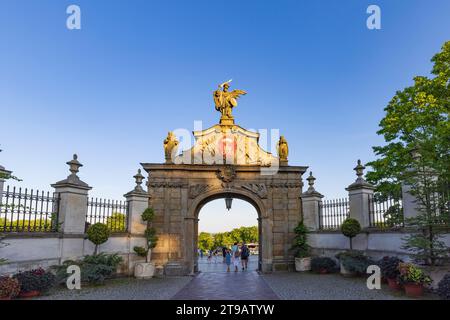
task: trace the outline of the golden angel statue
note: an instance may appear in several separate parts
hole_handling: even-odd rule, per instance
[[[167,136],[164,141],[164,145],[165,157],[166,163],[170,163],[174,162],[172,160],[175,155],[176,155],[178,147],[179,142],[173,132],[169,131]]]
[[[221,123],[225,123],[229,122],[233,123],[232,108],[237,106],[237,100],[241,95],[245,95],[246,91],[242,90],[238,90],[228,91],[230,86],[229,84],[232,80],[223,83],[219,85],[219,89],[213,92],[213,96],[215,105],[215,109],[222,113],[221,119]]]
[[[277,150],[280,161],[284,161],[284,162],[288,160],[288,156],[289,152],[288,145],[286,138],[284,136],[280,136],[279,142],[278,142],[277,146]]]

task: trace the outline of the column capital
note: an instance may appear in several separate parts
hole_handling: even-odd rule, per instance
[[[357,160],[357,165],[354,169],[352,169],[356,171],[357,179],[351,184],[346,188],[346,191],[361,190],[361,189],[372,190],[372,192],[375,188],[373,185],[368,182],[363,178],[365,166],[362,165],[361,160]]]
[[[66,179],[59,181],[54,184],[50,185],[56,189],[65,188],[71,188],[85,190],[91,190],[92,188],[86,183],[81,180],[77,175],[78,172],[80,167],[83,166],[78,160],[77,161],[78,157],[75,153],[72,160],[65,163],[69,165],[69,170],[71,173]]]

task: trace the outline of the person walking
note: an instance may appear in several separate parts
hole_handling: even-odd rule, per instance
[[[239,265],[239,261],[240,253],[239,247],[237,242],[235,242],[231,249],[232,253],[232,259],[233,265],[235,268],[235,272],[238,272]]]
[[[222,249],[223,263],[226,263],[226,256],[228,249],[224,246],[223,245]]]
[[[246,244],[245,245],[245,241],[241,247],[241,255],[242,271],[247,270],[248,266],[248,260],[250,255],[250,251]]]
[[[231,252],[230,250],[225,248],[224,255],[224,260],[227,266],[227,272],[230,272],[231,261],[232,259]]]

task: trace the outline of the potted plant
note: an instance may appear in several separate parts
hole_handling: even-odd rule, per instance
[[[399,275],[400,273],[398,267],[399,263],[400,263],[404,262],[402,260],[396,257],[392,257],[386,256],[379,261],[379,265],[381,270],[382,277],[386,279],[388,283],[389,288],[390,288],[394,290],[400,290],[401,286],[399,282]]]
[[[364,252],[356,250],[349,250],[347,251],[341,252],[336,255],[336,257],[340,262],[340,271],[342,275],[346,276],[350,276],[361,275],[366,274],[367,267],[375,263],[370,258],[366,256]]]
[[[431,278],[427,275],[426,275],[424,271],[413,264],[409,263],[399,263],[399,266],[398,266],[400,274],[399,278],[404,287],[406,295],[413,297],[418,297],[423,295],[424,285],[429,284],[432,282]]]
[[[311,269],[312,271],[317,273],[324,274],[330,273],[335,271],[337,266],[335,261],[332,259],[328,257],[315,257],[311,259]]]
[[[154,275],[156,269],[154,264],[150,262],[152,249],[156,247],[158,239],[155,228],[151,227],[151,224],[154,218],[155,214],[153,208],[147,208],[141,215],[142,220],[146,222],[147,226],[144,234],[146,239],[146,247],[142,247],[136,246],[133,249],[136,254],[142,257],[146,258],[145,262],[136,263],[135,267],[134,274],[136,278],[145,279],[152,278]]]
[[[0,277],[0,300],[9,300],[19,295],[20,289],[20,285],[17,279],[6,276],[2,276],[4,277]]]
[[[34,297],[39,295],[43,292],[51,288],[55,283],[55,277],[52,273],[48,272],[41,268],[29,271],[21,272],[13,276],[13,278],[17,279],[20,285],[20,292],[19,297],[25,298]]]
[[[308,228],[304,224],[301,220],[294,230],[296,235],[294,240],[294,244],[292,248],[294,250],[295,262],[295,267],[296,271],[300,272],[305,271],[311,271],[311,266],[310,247],[307,243],[307,235],[309,232]]]
[[[446,300],[450,300],[450,273],[448,273],[439,281],[438,285],[437,292],[440,298]]]
[[[89,240],[95,245],[94,254],[95,255],[97,255],[99,245],[105,243],[108,239],[110,235],[110,231],[107,225],[102,223],[96,223],[92,225],[87,229],[87,235]]]

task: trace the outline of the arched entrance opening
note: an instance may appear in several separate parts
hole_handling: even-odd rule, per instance
[[[245,243],[249,249],[250,255],[248,262],[248,271],[261,271],[261,265],[262,235],[259,214],[256,206],[247,200],[242,195],[240,198],[232,197],[225,195],[217,195],[209,200],[207,199],[199,205],[198,212],[196,240],[194,240],[199,250],[195,262],[195,271],[206,272],[225,272],[227,268],[223,258],[223,248],[230,248],[233,243],[237,242],[240,244]],[[213,253],[211,258],[208,258],[210,251]],[[227,209],[226,201],[231,208]],[[231,265],[231,271],[234,271]],[[238,267],[241,269],[242,265]]]

